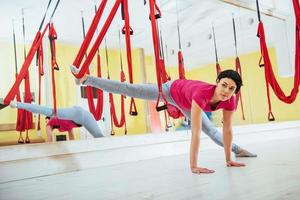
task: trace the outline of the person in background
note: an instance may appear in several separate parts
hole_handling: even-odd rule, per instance
[[[97,123],[93,115],[89,112],[78,106],[74,106],[67,108],[62,108],[58,109],[55,116],[53,108],[48,107],[29,103],[25,103],[13,101],[11,101],[9,105],[13,108],[23,109],[33,113],[42,114],[49,118],[46,129],[47,131],[47,137],[49,141],[53,141],[52,134],[52,130],[56,128],[60,131],[70,131],[69,133],[70,139],[75,139],[72,131],[73,128],[84,126],[91,135],[96,138],[103,137],[102,132]]]

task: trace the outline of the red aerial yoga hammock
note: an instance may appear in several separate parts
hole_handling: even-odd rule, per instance
[[[240,60],[237,53],[237,46],[236,35],[235,22],[233,18],[234,39],[235,43],[235,49],[236,53],[235,64],[236,72],[242,77],[241,67]],[[214,26],[212,26],[213,35],[214,47],[215,52],[216,66],[217,75],[219,75],[220,74],[222,70],[220,65],[219,63],[216,40]],[[241,91],[241,89],[237,95],[236,93],[236,109],[240,100],[241,103],[242,119],[245,120],[243,105],[242,100]]]
[[[31,112],[24,110],[22,110],[18,109],[18,117],[17,121],[16,130],[20,132],[20,136],[18,140],[18,143],[20,143],[24,142],[22,136],[22,132],[25,131],[26,131],[26,137],[25,141],[26,143],[30,143],[29,137],[28,134],[28,130],[34,128],[33,125],[33,117]],[[31,103],[33,99],[30,91],[30,82],[28,69],[24,78],[24,87],[25,85],[24,92],[24,102],[29,103]],[[24,13],[22,9],[22,15],[23,15],[22,19],[23,29],[24,49],[24,59],[26,59],[26,55],[25,38],[25,30]],[[19,96],[18,100],[22,101],[21,100],[21,97]]]
[[[25,131],[24,121],[26,121],[22,118],[24,117],[23,112],[21,109],[18,109],[17,112],[17,116],[16,131],[19,131],[19,136],[18,143],[24,143],[24,138],[23,140],[22,132]],[[18,73],[17,54],[16,49],[16,45],[15,34],[14,23],[13,25],[13,39],[14,49],[15,67],[15,76],[17,79]],[[16,95],[16,97],[17,101],[21,101],[21,98],[19,88]]]
[[[57,39],[57,35],[55,30],[54,27],[53,23],[50,23],[49,26],[49,34],[48,36],[50,41],[51,59],[51,70],[52,86],[53,104],[53,109],[54,115],[53,120],[55,120],[55,123],[59,124],[57,116],[57,111],[56,96],[56,92],[55,75],[55,70],[59,70],[59,68],[56,59],[56,49],[55,40]]]
[[[43,47],[43,43],[41,43],[41,44],[37,51],[36,55],[37,59],[38,73],[38,88],[39,86],[38,95],[38,103],[40,106],[41,102],[41,83],[42,77],[44,74],[44,70],[43,66],[44,64]],[[38,119],[37,130],[39,131],[41,129],[40,126],[40,114],[38,114]]]
[[[58,72],[59,68],[56,59],[56,47],[55,40],[57,40],[57,34],[53,23],[51,22],[55,12],[59,4],[60,0],[58,0],[53,11],[49,21],[50,21],[49,25],[48,26],[49,30],[48,31],[48,36],[50,45],[51,61],[51,68],[52,90],[53,102],[54,116],[53,120],[55,121],[57,120],[56,113],[57,115],[56,96],[55,74],[56,73],[54,73],[56,69]],[[43,47],[43,43],[41,43],[37,50],[36,55],[37,59],[38,73],[39,90],[38,95],[38,103],[40,106],[41,102],[41,79],[44,74],[44,70],[43,66],[44,62]],[[48,5],[41,23],[39,29],[40,32],[41,30],[48,10],[52,0],[49,0]],[[38,116],[38,121],[37,130],[40,130],[40,113]]]
[[[9,91],[4,100],[4,104],[9,104],[14,98],[16,95],[19,102],[20,98],[19,91],[19,87],[23,79],[29,78],[28,77],[28,70],[31,63],[36,52],[40,51],[41,54],[41,48],[42,40],[49,26],[49,22],[45,27],[41,33],[41,31],[45,16],[44,17],[38,32],[37,32],[33,42],[27,56],[26,57],[21,69],[19,73],[16,77],[16,80],[12,87]],[[25,91],[25,99],[24,97],[25,102],[31,102],[32,98],[29,90]],[[18,116],[18,121],[22,121],[26,123],[28,128],[32,123],[28,117],[28,115],[25,120],[23,117],[19,118]],[[51,17],[52,18],[54,14],[60,0],[58,0],[54,10]],[[25,87],[28,88],[28,83],[30,82],[25,83]],[[51,1],[51,0],[50,0],[48,4],[47,11]],[[18,128],[22,127],[17,124],[17,130]],[[27,92],[27,96],[26,98],[26,94]]]
[[[161,70],[162,66],[161,65],[161,61],[159,55],[159,42],[157,28],[156,20],[161,17],[161,13],[158,7],[155,2],[155,0],[149,0],[150,16],[152,31],[152,36],[154,48],[155,61],[156,69],[156,74],[158,89],[158,96],[156,104],[156,109],[157,111],[161,111],[167,109],[167,104],[168,104],[165,96],[162,91],[162,81]],[[160,105],[159,106],[161,98],[163,101],[163,105]]]
[[[179,75],[179,79],[185,79],[185,72],[184,65],[184,61],[181,49],[181,38],[180,34],[179,17],[179,13],[177,1],[179,0],[176,0],[176,6],[177,22],[177,29],[179,46],[178,57],[178,65]]]
[[[132,85],[133,81],[132,63],[131,46],[130,34],[133,34],[133,31],[131,27],[130,26],[130,22],[128,6],[128,0],[123,0],[123,4],[122,2],[123,7],[122,11],[124,12],[124,16],[125,24],[122,30],[122,31],[125,35],[126,43],[126,48],[127,60],[129,77],[129,81]],[[136,116],[138,114],[137,111],[136,105],[134,100],[135,99],[131,97],[130,108],[130,115]]]
[[[130,33],[129,21],[128,6],[128,0],[117,0],[113,6],[110,13],[103,26],[96,40],[87,56],[87,57],[80,68],[81,63],[94,34],[98,24],[107,2],[107,0],[103,0],[100,5],[94,18],[92,22],[85,38],[75,59],[73,63],[73,67],[74,66],[81,69],[78,74],[72,74],[77,78],[82,78],[86,72],[102,41],[115,15],[122,1],[124,5],[125,19],[125,31],[126,37],[127,55],[128,67],[130,83],[133,83],[132,66],[131,58]],[[131,97],[130,115],[137,115],[137,113],[134,99]]]
[[[168,103],[163,93],[162,92],[162,83],[167,82],[165,81],[170,80],[170,78],[167,74],[165,68],[164,60],[160,58],[160,47],[157,28],[157,19],[161,18],[161,12],[155,1],[156,0],[151,0],[149,1],[150,13],[150,17],[152,29],[152,35],[154,50],[155,59],[156,67],[156,75],[158,88],[158,92],[159,94],[157,99],[156,108],[157,111],[161,111],[167,109],[168,114],[173,118],[175,119],[183,116],[179,109],[172,105]],[[179,64],[179,77],[184,77],[183,59],[182,54],[179,50],[178,54]],[[163,101],[163,105],[159,105],[160,101],[161,100]]]
[[[95,107],[94,99],[94,95],[93,91],[95,88],[94,88],[90,86],[86,86],[88,87],[84,87],[86,92],[86,95],[90,112],[92,113],[94,117],[97,121],[101,119],[102,118],[103,110],[103,91],[99,89],[97,89],[96,88],[97,95],[97,103]],[[101,59],[99,49],[97,51],[97,77],[101,77]],[[85,27],[83,15],[82,16],[82,22],[83,34],[83,38],[85,38]],[[97,8],[95,4],[95,13],[97,12]],[[89,74],[89,70],[87,70],[87,74]]]
[[[263,22],[261,20],[260,16],[258,0],[256,0],[258,17],[259,22],[257,35],[260,40],[261,56],[259,63],[259,65],[264,67],[268,101],[268,106],[269,110],[268,117],[269,120],[275,120],[272,112],[270,96],[269,84],[277,97],[282,101],[286,103],[290,104],[294,102],[297,96],[299,88],[300,80],[300,42],[299,38],[300,20],[300,6],[298,0],[293,0],[293,4],[296,21],[296,38],[295,49],[296,47],[295,54],[295,65],[294,80],[294,84],[289,96],[286,96],[276,80],[272,67],[272,63],[271,63],[266,42]],[[263,59],[263,64],[262,62]]]
[[[111,120],[111,135],[113,135],[115,134],[114,129],[113,127],[115,126],[119,128],[125,126],[125,136],[127,133],[127,128],[125,112],[125,98],[127,98],[123,95],[121,95],[121,117],[119,121],[116,114],[114,99],[114,98],[112,93],[109,93],[110,106]],[[123,70],[123,66],[121,48],[121,39],[120,32],[118,32],[119,36],[119,40],[120,58],[120,65],[121,69],[120,74],[120,80],[121,82],[125,82],[126,80],[125,74]],[[107,46],[105,42],[105,48],[107,59],[107,68],[108,66],[108,59]],[[108,79],[110,79],[109,74],[108,72]]]
[[[103,109],[103,91],[99,89],[96,89],[97,95],[97,102],[95,107],[93,91],[93,87],[86,86],[86,92],[87,96],[89,109],[97,121],[101,119],[102,119]],[[101,77],[101,58],[99,52],[97,54],[97,77]]]
[[[41,43],[36,52],[36,64],[38,67],[38,88],[39,86],[38,93],[38,103],[40,106],[41,102],[41,83],[42,77],[44,74],[44,67],[43,69],[44,62],[43,47],[43,43]],[[43,17],[42,21],[39,28],[39,31],[41,31],[44,21],[50,5],[51,4],[51,0],[48,3],[48,5]],[[37,130],[39,131],[40,129],[40,114],[38,114]],[[51,18],[52,18],[57,7],[59,2],[57,2],[57,5],[56,5],[52,15]],[[51,41],[50,44],[51,46]]]
[[[171,80],[171,78],[166,71],[165,62],[163,46],[163,41],[162,34],[161,30],[157,31],[160,33],[159,36],[160,42],[159,46],[160,52],[160,60],[161,74],[162,82],[164,83]],[[165,130],[168,131],[170,130],[168,129],[172,127],[170,119],[170,114],[169,116],[168,110],[165,110],[164,109],[165,125]],[[169,110],[170,106],[168,106],[168,108]],[[158,25],[157,28],[158,30]]]
[[[112,128],[111,135],[112,135],[116,134],[114,132],[113,126],[115,126],[119,128],[123,127],[125,124],[125,136],[127,133],[126,117],[125,114],[125,105],[124,107],[125,102],[125,100],[124,102],[125,96],[123,95],[121,95],[121,118],[122,119],[118,120],[116,113],[114,100],[113,95],[112,93],[109,93],[110,106],[111,118],[111,124]],[[120,75],[121,82],[124,82],[126,80],[125,75],[122,69]]]
[[[179,12],[178,7],[177,0],[176,1],[176,5],[177,23],[177,29],[179,50],[178,51],[178,69],[179,79],[183,79],[187,78],[185,76],[184,62],[183,55],[181,49],[181,38],[180,34],[179,17]],[[179,118],[184,116],[180,110],[176,107],[170,104],[168,104],[168,108],[167,110],[170,116],[175,119]]]
[[[13,100],[16,95],[18,90],[19,90],[19,86],[26,75],[29,67],[34,56],[37,50],[42,42],[42,39],[45,34],[49,24],[48,23],[41,34],[41,32],[37,32],[37,33],[28,54],[27,55],[25,60],[20,71],[14,84],[10,90],[9,91],[7,95],[4,99],[4,103],[7,104],[8,104]]]
[[[127,134],[127,131],[125,113],[124,100],[125,96],[121,95],[121,116],[120,123],[117,118],[116,113],[113,97],[113,96],[110,92],[109,96],[110,102],[111,120],[111,124],[112,128],[111,135],[115,135],[114,134],[113,126],[115,125],[117,127],[122,127],[125,123],[125,134]],[[96,111],[94,107],[93,96],[93,92],[92,87],[87,86],[86,89],[90,111],[92,112],[97,120],[101,119],[103,108],[103,91],[97,88],[98,96],[97,108]],[[97,57],[98,73],[98,77],[101,77],[100,58],[100,54],[98,49],[97,51]],[[122,82],[125,81],[125,74],[124,74],[122,66],[121,67],[121,76],[120,78]],[[107,68],[108,66],[108,56],[106,42],[105,43],[106,54]],[[82,19],[82,23],[83,27],[84,39],[86,38],[85,34],[83,16]],[[106,4],[101,4],[99,8],[99,10],[104,9],[105,5]],[[97,9],[95,5],[95,11],[96,13],[95,18],[98,17],[97,14]],[[108,79],[110,78],[109,75],[109,71],[108,74]],[[87,70],[87,73],[89,73],[89,70]],[[123,5],[122,8],[123,10]],[[92,28],[91,26],[90,29]]]

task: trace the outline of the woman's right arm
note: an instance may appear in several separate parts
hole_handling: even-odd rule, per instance
[[[215,171],[213,170],[212,170],[205,168],[198,167],[198,163],[197,165],[198,159],[198,155],[200,143],[200,135],[202,127],[202,116],[201,114],[202,110],[195,101],[192,101],[191,112],[191,121],[192,125],[191,128],[192,134],[190,150],[190,167],[192,172],[195,173],[212,173]]]

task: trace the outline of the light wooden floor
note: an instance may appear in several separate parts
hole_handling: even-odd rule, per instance
[[[282,131],[282,135],[270,140],[259,142],[253,142],[255,140],[259,141],[261,137],[267,137],[263,134],[256,134],[251,138],[252,142],[246,145],[247,148],[259,155],[257,158],[237,158],[238,161],[246,163],[248,167],[242,168],[225,168],[223,150],[220,148],[201,150],[199,161],[203,166],[217,170],[214,174],[206,175],[205,174],[197,175],[190,173],[188,165],[188,154],[163,157],[108,166],[105,166],[59,174],[14,181],[4,182],[0,184],[0,200],[7,200],[20,199],[25,200],[44,199],[42,200],[79,199],[87,200],[94,199],[165,199],[169,200],[186,199],[206,199],[213,200],[217,199],[244,200],[258,199],[265,200],[281,200],[285,199],[300,200],[300,132],[284,137],[287,131]],[[38,165],[31,169],[19,169],[22,170],[35,170],[39,168]],[[272,137],[271,133],[268,137]]]

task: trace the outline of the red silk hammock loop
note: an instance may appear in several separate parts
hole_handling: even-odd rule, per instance
[[[86,94],[88,104],[90,112],[92,113],[94,117],[97,121],[101,119],[102,118],[103,110],[103,91],[99,89],[91,87],[92,86],[86,86],[88,87],[84,87]],[[101,59],[99,49],[97,49],[97,77],[101,77]],[[83,36],[84,40],[86,38],[85,31],[85,27],[84,18],[82,14],[82,22]],[[97,98],[97,102],[95,106],[94,99],[94,89],[96,90]],[[95,4],[95,13],[97,13],[97,8]],[[88,68],[86,73],[89,74],[89,70]],[[86,52],[85,55],[87,55]]]
[[[125,112],[125,100],[126,96],[122,95],[121,96],[121,117],[119,121],[118,118],[116,114],[116,112],[113,94],[111,93],[109,93],[110,106],[111,120],[111,135],[115,135],[114,126],[115,126],[119,128],[125,126],[125,135],[127,135],[127,126]],[[118,32],[119,36],[120,62],[120,69],[121,67],[120,76],[120,80],[121,82],[125,82],[126,81],[126,77],[123,68],[122,56],[121,47],[121,41],[120,32]],[[108,64],[108,59],[107,61],[107,66]],[[108,53],[105,54],[108,55]],[[107,47],[106,50],[107,52]]]
[[[78,53],[73,63],[76,68],[80,68],[79,74],[72,74],[77,78],[82,78],[87,71],[90,64],[91,64],[92,60],[96,53],[116,13],[121,3],[123,3],[125,16],[125,27],[124,31],[125,31],[127,55],[128,68],[129,74],[129,79],[130,83],[133,83],[132,64],[130,40],[130,29],[132,30],[129,25],[128,0],[116,0],[102,28],[93,45],[81,67],[81,63],[86,52],[90,44],[98,24],[102,15],[107,2],[107,0],[103,0],[100,5],[92,22],[86,35]],[[133,98],[131,98],[131,102],[130,113],[132,115],[137,115],[136,106]]]
[[[256,0],[258,19],[259,20],[258,27],[257,36],[259,37],[260,43],[261,53],[261,57],[259,63],[260,67],[264,67],[266,87],[267,87],[268,109],[269,109],[268,118],[271,121],[275,120],[272,110],[270,98],[270,92],[269,85],[271,87],[277,97],[282,101],[286,103],[290,104],[294,102],[297,96],[299,90],[300,78],[300,42],[299,38],[300,20],[300,6],[298,0],[293,0],[293,4],[296,21],[295,50],[295,63],[294,82],[292,90],[288,96],[284,93],[276,79],[272,68],[272,64],[270,60],[268,49],[266,42],[264,27],[262,20],[261,22],[258,0]]]

